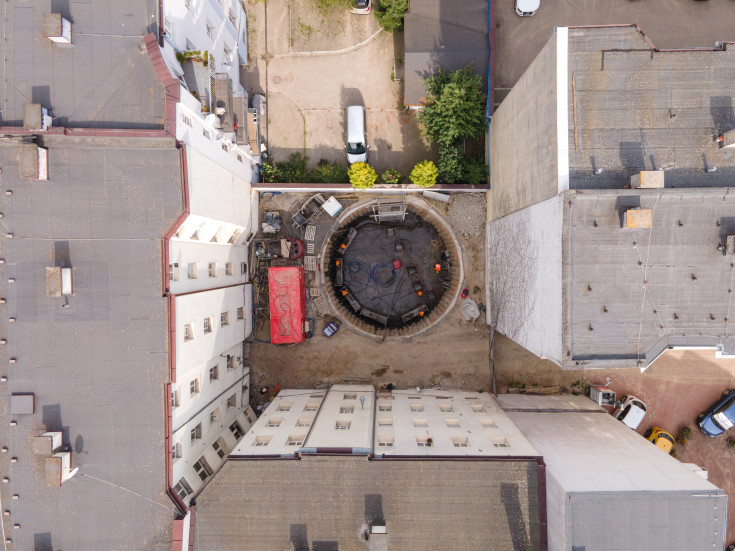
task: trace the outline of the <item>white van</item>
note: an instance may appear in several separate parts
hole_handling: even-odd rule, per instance
[[[367,148],[365,132],[365,116],[364,107],[360,106],[349,106],[347,109],[347,146],[346,144],[348,164],[352,164],[358,162],[367,162]]]
[[[618,408],[613,412],[613,416],[617,419],[621,421],[630,428],[634,430],[638,427],[645,415],[647,410],[646,406],[639,398],[632,396],[624,396]]]

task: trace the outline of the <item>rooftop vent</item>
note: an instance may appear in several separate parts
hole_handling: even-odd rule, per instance
[[[48,165],[47,150],[38,146],[37,144],[23,144],[20,149],[20,174],[22,179],[39,180],[48,180]]]
[[[622,227],[627,228],[652,228],[652,211],[649,209],[644,209],[637,208],[633,209],[625,210],[623,217],[623,223]]]
[[[23,128],[29,130],[46,130],[51,126],[53,121],[52,117],[48,115],[48,110],[40,104],[27,103],[24,104],[23,117]]]
[[[71,23],[59,14],[53,13],[43,14],[43,36],[55,43],[64,44],[71,44]]]
[[[636,189],[640,188],[644,189],[665,188],[664,182],[665,174],[664,170],[656,170],[654,171],[642,171],[635,175],[631,176],[630,183],[632,189]]]

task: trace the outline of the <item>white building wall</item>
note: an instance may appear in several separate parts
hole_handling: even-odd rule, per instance
[[[171,240],[169,246],[169,269],[172,276],[170,280],[170,293],[179,294],[238,284],[248,283],[248,247],[239,246],[216,245],[208,243],[197,243]],[[210,276],[210,264],[213,268],[214,277]]]
[[[176,360],[177,380],[182,382],[190,371],[197,371],[205,364],[231,348],[241,344],[248,337],[252,330],[252,321],[249,315],[252,305],[252,296],[251,285],[238,285],[230,287],[177,296],[175,300],[176,350]],[[221,319],[221,313],[229,313],[229,325],[222,325]],[[211,321],[211,332],[205,334],[205,318]],[[187,341],[187,326],[192,326],[193,338]],[[238,319],[238,308],[242,308],[243,319]]]
[[[165,39],[176,51],[194,50],[207,51],[215,57],[215,72],[227,74],[233,82],[233,91],[242,90],[239,80],[239,66],[247,64],[247,32],[246,15],[239,0],[164,0],[163,4],[164,28],[166,32]],[[225,55],[225,47],[232,53],[228,59]]]
[[[375,455],[505,456],[537,456],[537,452],[498,405],[492,395],[485,393],[454,391],[426,390],[419,392],[408,390],[395,390],[391,393],[379,393],[377,404],[375,440]],[[387,445],[393,437],[393,446]]]
[[[497,317],[497,330],[533,353],[562,365],[562,315],[563,311],[562,254],[563,194],[487,223],[486,287],[487,321],[492,326],[496,321],[493,316]],[[493,309],[493,301],[500,305]]]
[[[294,389],[287,389],[281,391],[267,407],[255,423],[250,431],[232,453],[233,456],[263,455],[294,455],[301,448],[312,425],[326,394],[326,390]]]
[[[374,408],[375,388],[371,385],[333,385],[329,390],[318,413],[311,432],[303,447],[312,450],[319,448],[351,448],[356,451],[370,452],[372,445],[372,428]]]

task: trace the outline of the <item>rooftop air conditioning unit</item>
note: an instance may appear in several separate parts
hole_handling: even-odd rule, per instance
[[[31,143],[22,145],[20,149],[20,174],[22,179],[37,180],[48,180],[48,164],[47,149],[40,147],[36,144]]]

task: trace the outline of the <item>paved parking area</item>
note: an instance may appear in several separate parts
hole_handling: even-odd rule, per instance
[[[495,15],[496,27],[495,102],[499,103],[520,77],[553,33],[554,26],[568,26],[636,23],[659,49],[675,48],[712,47],[716,41],[735,41],[735,28],[732,24],[735,5],[729,0],[700,2],[692,0],[647,0],[643,1],[577,0],[542,0],[539,11],[533,17],[518,17],[514,10],[514,0],[496,0]]]
[[[345,108],[350,105],[364,105],[366,109],[366,126],[369,148],[369,161],[379,174],[390,167],[407,175],[416,163],[425,159],[436,159],[436,150],[425,145],[421,140],[415,116],[402,107],[402,82],[393,79],[394,61],[402,58],[402,37],[381,31],[374,16],[360,16],[338,7],[322,14],[310,0],[270,0],[266,3],[252,0],[246,3],[249,25],[250,66],[242,78],[244,87],[250,92],[265,93],[268,101],[268,116],[262,128],[272,157],[277,161],[285,160],[292,152],[306,153],[312,166],[322,159],[346,161],[345,142]]]

